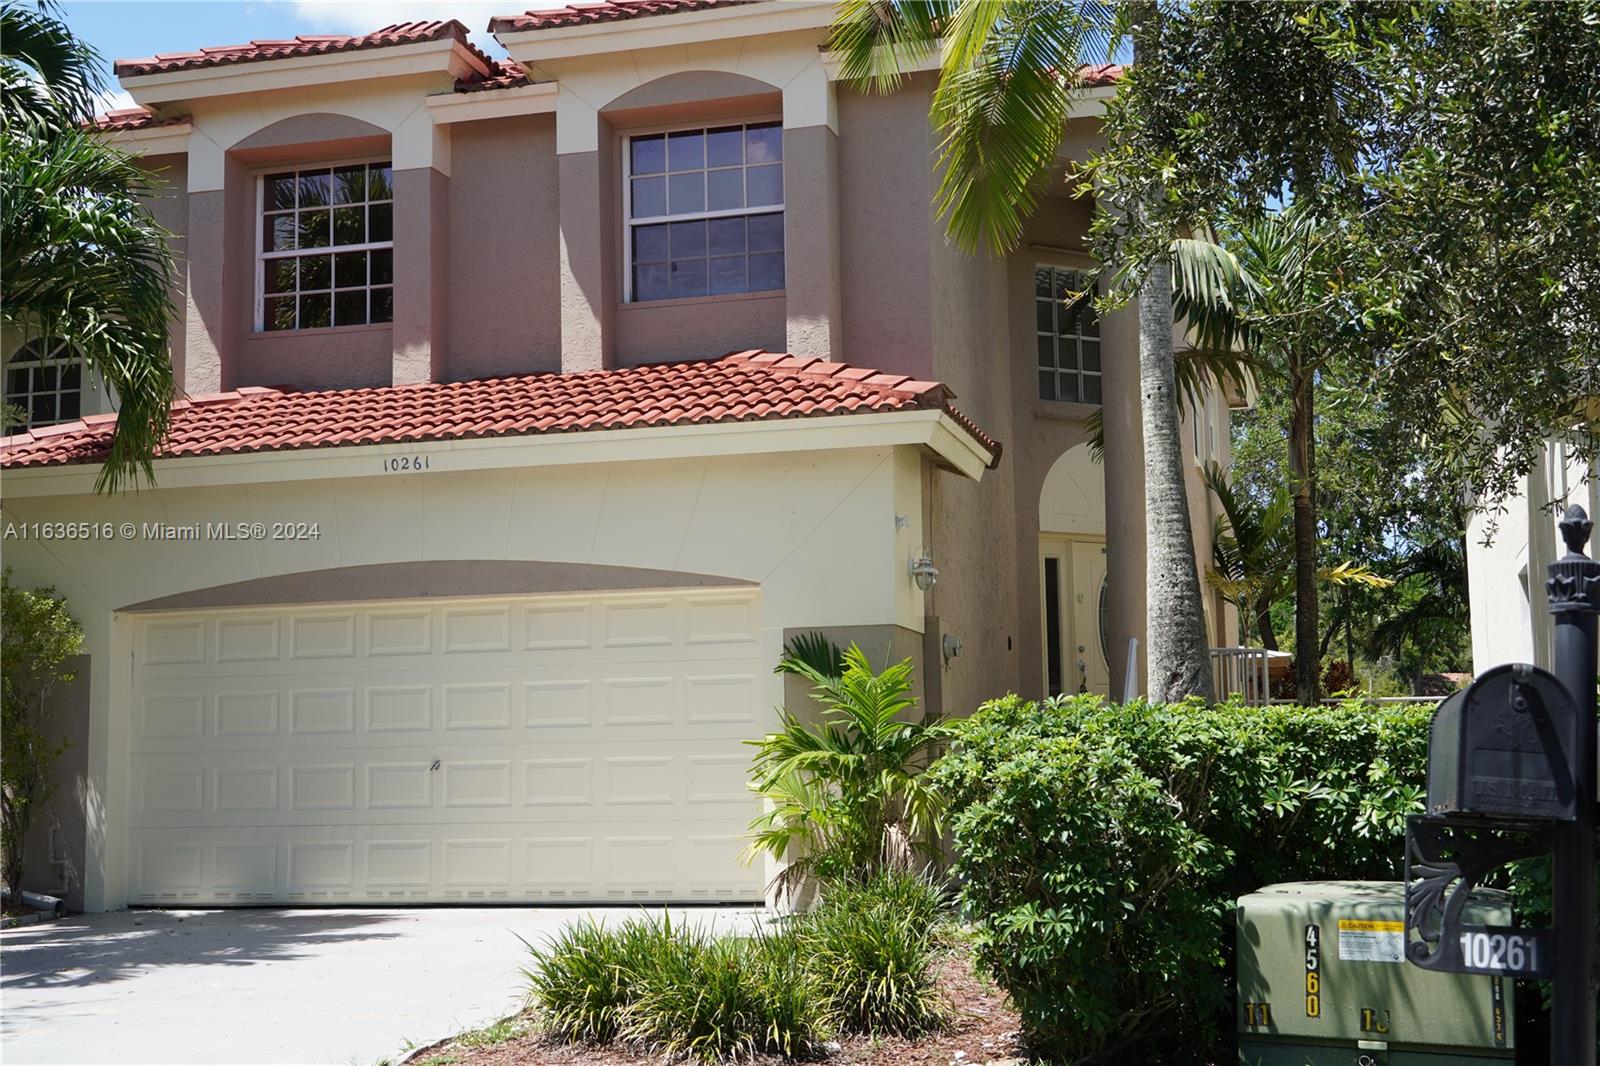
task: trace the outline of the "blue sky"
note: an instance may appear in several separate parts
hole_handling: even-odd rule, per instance
[[[497,57],[505,54],[484,30],[491,15],[516,13],[527,8],[557,6],[557,0],[507,0],[498,3],[475,0],[244,0],[239,2],[112,0],[69,0],[61,6],[69,25],[101,53],[109,70],[112,60],[245,42],[252,39],[282,38],[304,33],[360,33],[395,22],[456,17],[472,30],[475,43]],[[130,106],[126,97],[116,93],[106,100],[108,107]]]

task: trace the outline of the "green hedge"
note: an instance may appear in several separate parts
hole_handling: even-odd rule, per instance
[[[1232,984],[1229,972],[1233,900],[1247,892],[1276,881],[1401,877],[1405,815],[1421,810],[1430,706],[1247,707],[1240,705],[1111,705],[1090,696],[1036,703],[1012,697],[988,703],[957,727],[957,742],[931,772],[948,797],[963,907],[977,929],[979,960],[1014,998],[1035,1051],[1058,1061],[1206,1062],[1230,1040]]]

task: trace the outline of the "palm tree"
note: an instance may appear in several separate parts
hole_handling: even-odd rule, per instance
[[[943,47],[941,70],[931,116],[942,131],[941,178],[935,199],[952,238],[963,248],[1005,251],[1018,243],[1024,222],[1038,203],[1040,179],[1054,164],[1071,108],[1083,89],[1079,66],[1110,57],[1113,42],[1130,31],[1136,51],[1161,29],[1157,4],[1144,3],[1118,8],[1098,0],[1049,3],[1026,0],[845,0],[840,5],[829,47],[841,55],[844,75],[882,92],[898,86],[906,66]],[[1174,273],[1171,259],[1160,257],[1122,271],[1138,288],[1147,531],[1147,662],[1151,697],[1164,701],[1213,692],[1203,610],[1180,448],[1181,419],[1173,343]],[[1176,271],[1194,278],[1218,262],[1208,252]],[[1173,242],[1172,257],[1189,258],[1201,241]],[[1140,205],[1102,205],[1111,210],[1137,211]],[[1225,294],[1228,287],[1213,282],[1210,293]]]
[[[1253,623],[1263,648],[1277,650],[1276,637],[1270,615],[1271,607],[1283,594],[1287,574],[1292,570],[1293,543],[1287,532],[1293,516],[1293,499],[1287,488],[1282,488],[1270,499],[1261,504],[1235,490],[1221,467],[1213,461],[1205,470],[1205,481],[1222,508],[1214,526],[1212,567],[1206,580],[1239,609],[1241,617]]]
[[[766,811],[753,822],[747,860],[765,854],[789,863],[773,884],[779,895],[793,893],[809,880],[825,884],[864,879],[881,870],[936,860],[944,807],[942,799],[923,772],[949,734],[936,710],[912,719],[905,716],[915,707],[910,659],[876,672],[860,648],[853,644],[841,655],[837,674],[825,657],[821,666],[787,651],[778,669],[809,681],[822,712],[819,724],[811,726],[784,709],[778,731],[750,743],[758,749],[752,768],[752,788],[766,800]]]
[[[164,232],[141,199],[151,193],[148,174],[129,156],[106,145],[89,129],[95,95],[102,85],[95,55],[47,5],[32,9],[8,1],[0,4],[0,265],[0,325],[23,336],[55,336],[69,341],[118,398],[118,419],[111,450],[95,488],[113,492],[140,473],[153,481],[152,454],[164,435],[175,388],[168,347],[169,282],[173,263]]]
[[[1297,544],[1294,527],[1295,495],[1289,486],[1279,486],[1270,498],[1260,502],[1237,490],[1219,465],[1211,462],[1204,474],[1205,482],[1222,507],[1213,530],[1213,562],[1206,580],[1257,627],[1258,638],[1268,650],[1278,650],[1270,615],[1272,605],[1281,599],[1296,578]],[[1396,582],[1376,573],[1367,565],[1348,560],[1333,566],[1318,566],[1313,578],[1319,585],[1388,588]],[[1314,662],[1319,664],[1328,636],[1324,636],[1312,653]],[[1303,654],[1297,644],[1296,656]]]
[[[1318,543],[1315,406],[1318,375],[1343,342],[1344,327],[1333,311],[1338,277],[1324,260],[1331,236],[1326,222],[1294,202],[1280,211],[1266,212],[1235,224],[1221,244],[1241,280],[1241,315],[1247,326],[1250,352],[1256,372],[1280,378],[1290,398],[1288,445],[1293,505],[1293,560],[1295,599],[1295,647],[1297,699],[1306,704],[1319,699],[1321,638],[1318,616]]]

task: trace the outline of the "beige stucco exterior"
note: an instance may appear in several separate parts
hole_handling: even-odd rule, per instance
[[[1055,183],[1009,254],[969,253],[952,246],[932,205],[938,137],[928,120],[933,74],[915,74],[894,94],[869,96],[842,84],[823,51],[830,5],[774,3],[503,39],[536,84],[493,92],[453,94],[453,79],[477,61],[449,42],[127,79],[135,98],[189,122],[115,139],[146,156],[162,190],[156,214],[176,235],[174,367],[190,395],[254,385],[317,389],[597,370],[765,347],[948,383],[960,409],[1005,447],[997,467],[951,458],[953,431],[907,417],[858,416],[821,428],[801,423],[422,445],[435,459],[426,474],[380,474],[386,447],[161,462],[157,488],[112,499],[91,495],[88,473],[34,472],[6,477],[5,522],[209,523],[247,521],[316,523],[315,540],[239,544],[117,537],[108,543],[8,541],[7,560],[20,583],[56,585],[88,632],[85,906],[118,907],[128,899],[126,824],[130,632],[138,611],[330,600],[500,592],[624,588],[733,583],[758,588],[763,661],[774,662],[786,635],[815,628],[918,663],[920,694],[958,715],[1008,691],[1045,692],[1041,538],[1061,534],[1105,544],[1109,691],[1121,694],[1127,641],[1144,638],[1143,495],[1135,309],[1120,310],[1103,321],[1105,460],[1086,460],[1092,406],[1039,400],[1035,358],[1033,276],[1036,265],[1088,266],[1085,237],[1093,206]],[[785,287],[776,292],[638,303],[625,300],[622,154],[628,133],[686,124],[777,120],[783,126]],[[394,323],[273,333],[255,330],[256,177],[270,168],[356,159],[393,160],[395,215]],[[1214,507],[1198,477],[1203,460],[1227,461],[1226,403],[1209,399],[1215,444],[1184,443],[1198,558],[1209,560]],[[1099,136],[1092,100],[1068,128],[1062,167]],[[925,549],[941,575],[926,594],[910,580],[908,561]],[[1235,643],[1234,614],[1212,597],[1212,643]],[[769,707],[787,696],[776,678],[763,691]]]

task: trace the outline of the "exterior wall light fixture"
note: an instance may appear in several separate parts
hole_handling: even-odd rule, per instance
[[[919,549],[918,554],[914,555],[910,561],[909,571],[918,588],[925,592],[932,590],[937,582],[939,573],[926,549]]]

